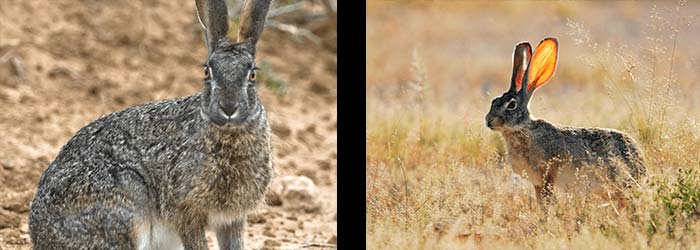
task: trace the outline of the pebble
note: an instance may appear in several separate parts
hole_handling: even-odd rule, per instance
[[[264,247],[272,248],[281,246],[281,242],[280,244],[277,240],[270,239],[268,239],[264,241],[263,246]]]
[[[9,170],[14,168],[13,162],[10,160],[3,160],[2,163],[2,165],[4,169],[8,169]]]
[[[285,176],[276,180],[272,185],[271,190],[278,195],[284,208],[290,210],[303,210],[307,212],[319,212],[321,205],[319,201],[318,202],[319,191],[313,181],[309,178],[305,176]]]

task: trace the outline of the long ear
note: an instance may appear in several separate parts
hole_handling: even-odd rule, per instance
[[[245,0],[241,9],[240,26],[237,42],[249,41],[253,46],[253,53],[256,44],[262,32],[271,0]]]
[[[528,92],[531,94],[534,90],[548,82],[555,72],[558,58],[558,42],[556,38],[546,38],[540,42],[535,51],[529,66],[529,79]]]
[[[196,10],[198,18],[205,31],[206,44],[210,55],[214,51],[216,43],[217,43],[222,39],[226,38],[229,27],[228,22],[228,11],[224,0],[195,0],[196,6]]]
[[[532,53],[530,44],[527,42],[520,42],[515,48],[513,54],[513,69],[511,81],[510,90],[516,91],[521,89],[523,81]]]

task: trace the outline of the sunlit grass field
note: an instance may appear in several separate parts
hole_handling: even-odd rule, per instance
[[[369,1],[367,9],[367,53],[366,166],[367,248],[372,249],[700,249],[700,23],[700,2],[635,3],[571,2],[437,2]],[[540,210],[531,184],[513,173],[508,162],[503,140],[498,133],[487,128],[484,120],[492,99],[507,90],[511,76],[513,46],[521,41],[529,41],[534,45],[549,35],[559,38],[559,64],[552,80],[537,90],[529,103],[532,116],[558,124],[614,128],[629,134],[642,145],[649,174],[640,182],[641,187],[629,190],[630,205],[621,209],[595,196],[575,196],[557,192],[558,202],[545,214]]]

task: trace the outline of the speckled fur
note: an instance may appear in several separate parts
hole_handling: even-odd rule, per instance
[[[542,204],[553,199],[553,188],[557,187],[567,191],[582,193],[594,192],[604,196],[609,196],[610,192],[603,187],[610,184],[614,187],[623,188],[631,187],[640,178],[646,174],[646,170],[641,149],[633,138],[619,131],[611,129],[575,127],[556,125],[540,119],[534,119],[529,112],[528,105],[532,92],[525,88],[517,89],[515,82],[518,74],[525,74],[523,82],[527,82],[528,76],[525,72],[532,53],[527,53],[530,48],[528,43],[521,43],[515,49],[513,78],[510,89],[501,96],[494,99],[489,112],[486,117],[487,126],[501,133],[506,143],[508,156],[513,170],[518,174],[526,178],[534,185],[538,200]],[[514,108],[506,108],[512,102],[516,103]]]
[[[29,227],[34,249],[157,249],[170,248],[180,240],[184,249],[207,249],[204,228],[208,226],[215,228],[221,249],[243,249],[242,230],[246,214],[261,202],[273,174],[269,126],[266,114],[254,87],[247,82],[254,60],[255,41],[247,40],[232,44],[220,39],[210,46],[209,66],[214,68],[212,79],[205,81],[203,92],[186,97],[146,103],[107,115],[82,128],[63,148],[42,176],[30,210]],[[211,104],[230,99],[235,100],[241,118],[232,118],[230,123],[215,124],[218,107]],[[262,13],[252,13],[253,18],[266,15],[268,2],[262,1]],[[221,1],[216,1],[206,8],[224,8]],[[260,31],[245,33],[257,37]],[[224,24],[226,17],[217,17]],[[210,31],[207,38],[213,39]]]
[[[552,175],[555,179],[561,168],[581,168],[589,166],[603,167],[605,176],[617,183],[625,183],[625,186],[629,186],[627,175],[621,175],[620,166],[624,166],[629,176],[635,179],[645,175],[645,169],[643,163],[643,157],[633,138],[619,131],[611,129],[575,127],[555,125],[540,119],[535,120],[527,119],[521,128],[506,128],[501,131],[506,142],[508,154],[511,161],[529,166],[514,166],[514,170],[520,174],[524,168],[531,169],[536,179],[529,178],[534,185],[543,185],[545,176]]]

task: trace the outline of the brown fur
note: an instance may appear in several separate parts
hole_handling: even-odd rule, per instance
[[[501,133],[506,143],[508,155],[513,169],[516,173],[528,179],[534,185],[538,201],[543,204],[553,200],[553,192],[555,187],[565,190],[587,193],[591,192],[600,194],[619,193],[618,188],[627,188],[633,186],[637,180],[646,174],[642,152],[633,138],[619,131],[611,129],[575,127],[556,125],[543,120],[532,118],[529,112],[528,104],[534,89],[527,89],[529,71],[548,72],[553,73],[553,68],[546,70],[528,68],[531,53],[529,43],[521,43],[515,48],[513,76],[510,89],[501,96],[494,99],[489,112],[486,117],[487,126]],[[549,59],[556,58],[557,39],[548,38],[549,46],[556,48]],[[608,191],[609,186],[616,190]],[[554,68],[556,63],[548,65]],[[552,75],[545,75],[547,80]]]

